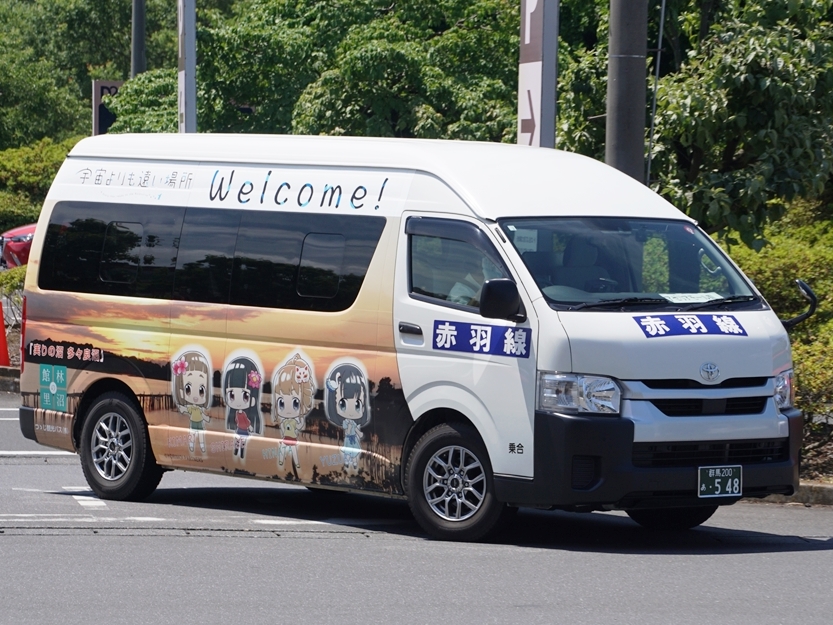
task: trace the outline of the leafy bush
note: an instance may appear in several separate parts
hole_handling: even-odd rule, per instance
[[[789,318],[805,310],[808,304],[801,296],[793,281],[800,277],[812,287],[820,302],[816,314],[791,332],[792,351],[797,380],[797,405],[805,412],[805,441],[801,475],[812,478],[829,471],[833,460],[832,441],[833,397],[833,369],[830,365],[830,354],[833,349],[833,223],[829,218],[830,207],[797,204],[792,207],[783,220],[768,228],[765,233],[769,243],[759,254],[746,247],[731,248],[732,257],[757,286],[779,317]]]
[[[0,191],[0,233],[4,232],[12,228],[23,225],[36,222],[40,213],[41,205],[32,203],[25,195]]]
[[[81,138],[77,136],[57,143],[47,137],[29,146],[0,151],[0,190],[27,196],[32,204],[41,204],[45,198],[53,179],[68,153]]]
[[[19,326],[22,318],[21,312],[22,296],[27,268],[27,266],[21,266],[0,272],[0,295],[6,299],[4,303],[8,308],[4,310],[7,326]]]
[[[176,69],[158,69],[145,72],[126,82],[115,96],[106,96],[104,101],[110,111],[116,115],[116,120],[107,133],[117,133],[130,132],[137,133],[176,132],[178,127],[177,117],[178,113],[177,74]]]

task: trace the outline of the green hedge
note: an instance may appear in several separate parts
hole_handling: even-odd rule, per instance
[[[0,233],[4,232],[12,228],[23,225],[36,222],[39,216],[41,208],[40,204],[34,204],[24,195],[0,191]]]
[[[45,198],[53,179],[68,153],[82,137],[76,137],[57,143],[47,138],[28,146],[0,151],[0,191],[25,196],[31,203],[40,205]]]
[[[795,286],[795,279],[800,278],[809,284],[819,298],[819,305],[815,315],[791,331],[792,353],[797,382],[796,405],[805,412],[805,443],[802,466],[802,475],[816,477],[825,471],[812,468],[831,464],[831,429],[829,422],[833,417],[833,369],[830,356],[833,351],[833,222],[830,218],[831,207],[796,204],[783,219],[767,229],[766,236],[769,243],[759,254],[746,247],[734,247],[729,250],[732,257],[756,285],[780,318],[790,318],[806,310],[808,304]]]

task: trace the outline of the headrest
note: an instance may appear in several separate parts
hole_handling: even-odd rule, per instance
[[[588,239],[581,237],[575,236],[569,240],[566,246],[564,254],[564,266],[573,267],[584,267],[594,265],[598,256],[598,250]]]

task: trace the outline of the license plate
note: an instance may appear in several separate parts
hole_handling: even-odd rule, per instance
[[[737,497],[742,495],[742,466],[720,466],[698,467],[698,496],[702,498],[725,497]]]

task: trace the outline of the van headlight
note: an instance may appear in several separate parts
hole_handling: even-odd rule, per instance
[[[779,410],[788,409],[794,407],[795,393],[794,373],[793,369],[789,369],[775,376],[775,388],[774,399]]]
[[[552,413],[583,413],[613,415],[620,414],[621,391],[617,383],[611,378],[600,376],[546,372],[538,371],[537,410]]]

